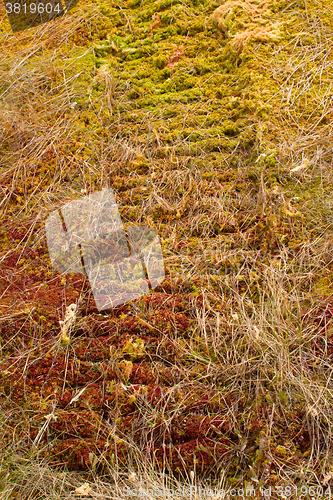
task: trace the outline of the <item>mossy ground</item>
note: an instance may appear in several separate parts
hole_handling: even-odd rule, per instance
[[[208,0],[186,2],[164,0],[113,2],[88,1],[54,22],[13,35],[5,16],[0,24],[3,52],[0,62],[1,127],[0,190],[1,216],[0,261],[1,431],[4,498],[52,498],[49,483],[31,481],[32,473],[47,467],[47,478],[54,474],[53,495],[87,478],[104,488],[101,479],[145,467],[177,479],[193,477],[230,488],[252,483],[254,487],[321,485],[332,464],[332,280],[333,276],[331,215],[332,17],[328,0],[252,2],[231,0],[218,4]],[[44,224],[47,214],[69,201],[108,186],[113,188],[124,223],[152,225],[161,236],[167,279],[146,297],[100,314],[96,308],[88,282],[81,274],[63,275],[53,270],[48,256]],[[61,343],[59,322],[72,302],[79,307],[69,343]],[[63,468],[70,470],[66,484],[60,479]]]

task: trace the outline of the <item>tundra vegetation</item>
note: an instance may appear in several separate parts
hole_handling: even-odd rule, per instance
[[[333,475],[332,446],[333,403],[332,358],[333,354],[332,175],[332,75],[333,17],[330,0],[221,0],[90,0],[80,2],[67,14],[43,25],[13,33],[1,3],[0,106],[1,119],[0,192],[0,437],[0,496],[4,499],[68,499],[80,494],[94,498],[124,498],[123,487],[150,489],[192,484],[229,490],[252,485],[259,499],[261,488],[327,488]],[[103,312],[97,310],[85,275],[59,273],[51,267],[45,236],[45,220],[48,214],[73,200],[107,187],[113,188],[124,224],[144,224],[156,229],[161,239],[167,277],[159,287],[137,300]]]

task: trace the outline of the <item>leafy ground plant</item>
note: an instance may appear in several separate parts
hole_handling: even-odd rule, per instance
[[[215,499],[251,488],[251,498],[261,498],[265,489],[273,498],[328,495],[332,476],[332,276],[332,54],[332,14],[329,0],[272,1],[228,0],[218,4],[209,0],[92,1],[77,4],[65,17],[14,34],[1,6],[0,104],[1,120],[0,191],[1,231],[0,246],[0,369],[1,499],[119,498],[144,496],[158,499],[158,488],[166,498],[202,498],[200,488],[216,488]],[[107,187],[113,188],[123,222],[153,226],[161,238],[167,279],[147,296],[102,313],[96,308],[87,279],[81,274],[62,274],[54,270],[49,259],[44,224],[48,214],[75,199]],[[64,320],[73,311],[70,329],[64,334]]]

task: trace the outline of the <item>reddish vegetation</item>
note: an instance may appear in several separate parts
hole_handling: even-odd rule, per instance
[[[8,241],[19,247],[4,259],[1,274],[0,291],[13,300],[7,307],[13,318],[1,324],[4,359],[1,368],[4,373],[3,390],[14,402],[36,412],[35,424],[30,426],[29,437],[40,444],[53,443],[43,451],[54,464],[64,463],[71,469],[83,469],[91,467],[91,451],[107,460],[115,456],[125,464],[129,437],[138,444],[145,435],[147,450],[155,454],[158,463],[162,468],[164,455],[170,453],[168,446],[172,444],[172,468],[179,471],[183,463],[190,469],[195,459],[202,470],[214,465],[214,454],[230,452],[230,423],[218,415],[224,406],[214,401],[215,390],[208,394],[201,383],[194,394],[190,384],[182,392],[172,388],[184,380],[184,368],[176,364],[181,355],[174,336],[186,338],[193,322],[193,312],[191,308],[191,284],[187,283],[174,290],[168,280],[152,294],[143,298],[140,315],[133,306],[117,307],[111,317],[99,314],[89,293],[89,285],[81,275],[67,275],[64,281],[45,258],[47,251],[44,238],[33,246],[24,247],[24,238],[29,229],[28,225],[4,231],[2,241]],[[59,321],[64,316],[63,303],[68,305],[79,300],[80,316],[70,344],[66,349],[58,342],[60,330]],[[122,383],[123,375],[119,365],[121,360],[133,360],[127,387]],[[144,351],[133,356],[125,346],[140,339],[143,343]],[[46,433],[40,434],[40,429],[50,414]],[[118,443],[110,438],[110,432],[115,426]],[[22,355],[22,349],[31,349],[28,358]],[[73,399],[82,388],[86,388],[77,400]],[[216,414],[207,417],[208,410]],[[34,305],[29,310],[24,304]]]
[[[1,364],[3,375],[3,392],[19,405],[35,412],[36,418],[29,425],[29,437],[41,446],[47,444],[42,453],[55,465],[65,464],[69,469],[91,469],[93,456],[98,456],[95,467],[100,468],[105,460],[114,461],[125,467],[133,444],[141,446],[147,458],[154,458],[156,466],[163,469],[166,456],[170,468],[175,474],[184,468],[204,474],[217,469],[233,457],[234,451],[239,445],[239,428],[248,438],[248,444],[259,451],[259,438],[267,420],[268,405],[264,403],[256,409],[256,413],[245,422],[242,413],[252,412],[251,405],[247,411],[242,400],[234,401],[228,392],[215,383],[213,390],[200,380],[200,368],[190,370],[182,360],[184,355],[175,339],[188,339],[194,319],[193,297],[200,308],[202,297],[193,291],[194,284],[180,280],[172,282],[167,279],[154,293],[140,299],[140,313],[135,304],[120,306],[110,315],[103,315],[98,312],[92,299],[87,281],[80,275],[67,275],[64,280],[49,266],[44,238],[32,246],[23,246],[28,225],[4,231],[2,241],[18,246],[3,262],[0,284],[0,290],[13,300],[5,305],[12,317],[1,324],[2,351],[5,356]],[[294,450],[293,457],[302,458],[310,447],[310,438],[302,417],[287,428],[276,412],[275,445],[279,454],[279,443],[293,443]],[[64,317],[64,305],[79,301],[79,313],[70,343],[66,348],[59,343],[59,320]],[[330,311],[329,307],[316,315],[320,327]],[[233,415],[239,415],[240,424],[227,415],[231,406]],[[39,433],[47,418],[47,431]],[[33,304],[34,308],[24,310],[24,304]],[[124,367],[127,362],[128,378],[124,375]],[[14,425],[17,417],[13,416],[8,420]],[[30,353],[22,357],[22,349]],[[258,460],[264,460],[264,455],[259,455]],[[40,228],[35,225],[35,235]],[[74,398],[83,389],[81,396]]]

